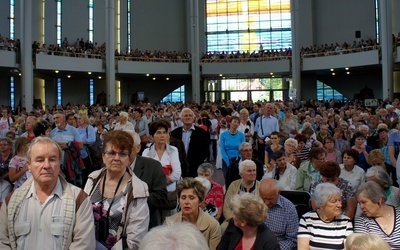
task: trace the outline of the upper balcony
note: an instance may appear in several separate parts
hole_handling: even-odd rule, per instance
[[[374,65],[378,65],[380,62],[380,48],[375,46],[371,46],[360,49],[350,49],[346,50],[330,51],[321,53],[307,54],[302,56],[302,70],[304,71],[321,70],[335,68],[356,67]]]
[[[222,75],[227,76],[265,76],[271,73],[284,75],[291,74],[291,56],[275,57],[246,58],[230,59],[203,59],[200,63],[200,71],[202,76],[210,77]],[[323,69],[354,67],[380,64],[380,47],[367,47],[360,50],[352,50],[336,51],[312,54],[302,55],[302,71],[325,70]],[[59,70],[75,72],[105,72],[106,68],[105,57],[101,55],[59,52],[45,51],[39,51],[34,57],[35,70]],[[116,57],[116,73],[125,74],[136,74],[191,75],[191,66],[190,59],[145,58],[131,57]],[[13,48],[7,47],[0,47],[0,67],[5,68],[19,68],[18,61],[18,54]],[[397,47],[394,59],[394,63],[400,63],[400,47]]]
[[[178,75],[190,75],[190,59],[183,59],[179,58],[175,59],[161,58],[152,58],[130,57],[123,57],[119,56],[121,57],[116,57],[117,66],[117,73],[126,74],[155,74]]]

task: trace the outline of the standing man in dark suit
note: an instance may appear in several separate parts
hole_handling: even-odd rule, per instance
[[[180,116],[183,123],[183,127],[177,128],[171,132],[172,137],[173,137],[184,142],[188,163],[188,169],[182,169],[182,173],[183,177],[197,177],[197,169],[199,165],[203,163],[209,154],[209,140],[210,136],[208,132],[201,128],[194,126],[194,122],[195,116],[193,111],[189,108],[184,108],[181,112]]]
[[[160,219],[158,210],[163,208],[167,201],[166,178],[161,166],[160,162],[150,158],[140,156],[138,153],[141,149],[141,145],[140,136],[136,133],[132,131],[128,132],[132,134],[134,140],[134,144],[131,156],[132,163],[130,168],[138,178],[139,178],[148,185],[149,195],[147,200],[150,212],[150,219],[149,228],[152,228],[162,224],[163,223]]]

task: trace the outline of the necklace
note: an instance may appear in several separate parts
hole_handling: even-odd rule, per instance
[[[389,221],[391,214],[389,213],[388,212],[387,216],[383,217],[386,219],[386,225],[384,226],[380,223],[378,221],[378,223],[385,232],[388,226],[390,221]]]

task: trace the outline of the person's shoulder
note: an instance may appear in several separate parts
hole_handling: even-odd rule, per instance
[[[307,171],[308,168],[310,164],[310,161],[306,160],[308,161],[305,161],[301,163],[299,169],[297,170],[302,171]]]
[[[154,167],[162,164],[158,161],[151,158],[140,156],[138,154],[136,161],[138,163],[142,162],[142,163],[146,165],[146,167]]]

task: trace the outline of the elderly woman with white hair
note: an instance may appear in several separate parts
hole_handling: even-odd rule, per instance
[[[119,113],[119,122],[115,125],[114,130],[132,131],[134,131],[134,127],[132,123],[128,121],[129,117],[129,114],[126,112],[123,111]]]
[[[344,242],[347,236],[354,232],[353,231],[352,223],[349,217],[341,214],[342,201],[341,203],[342,196],[340,189],[331,183],[321,183],[316,188],[313,194],[313,198],[317,207],[317,211],[312,211],[305,214],[300,219],[298,235],[298,250],[309,249],[344,249]]]
[[[295,153],[298,146],[298,141],[292,138],[287,138],[284,144],[285,159],[287,163],[289,163],[294,166],[298,169],[300,167],[301,161],[298,157],[295,156]]]
[[[230,220],[233,216],[233,212],[230,206],[230,201],[235,194],[252,193],[258,195],[259,193],[259,183],[256,179],[256,164],[251,160],[243,160],[239,165],[239,172],[241,179],[232,182],[229,187],[225,195],[225,199],[224,203],[223,210],[224,217],[226,221]]]
[[[170,222],[152,229],[149,233],[147,233],[140,243],[139,250],[146,250],[150,249],[155,250],[165,250],[169,249],[180,250],[185,250],[189,249],[194,250],[204,250],[209,249],[206,240],[201,233],[193,224],[189,223],[178,223]]]
[[[386,204],[394,206],[400,206],[399,188],[396,187],[392,185],[392,180],[385,170],[379,166],[375,166],[368,169],[365,175],[367,181],[373,181],[377,183],[385,192],[386,200]]]

